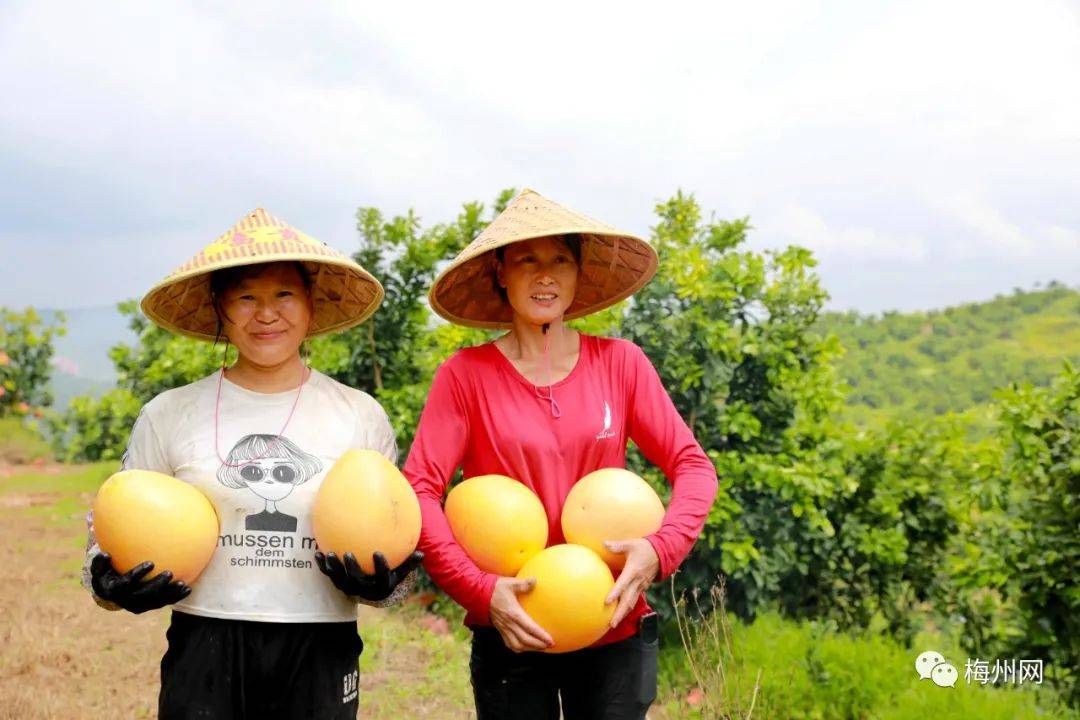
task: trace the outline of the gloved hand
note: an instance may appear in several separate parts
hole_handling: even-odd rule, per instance
[[[324,554],[316,550],[315,557],[316,563],[321,571],[330,578],[338,589],[350,596],[357,596],[372,602],[384,600],[391,595],[397,585],[407,577],[420,563],[423,558],[423,552],[416,551],[397,568],[391,570],[382,552],[374,552],[373,557],[375,572],[371,575],[365,574],[352,552],[347,552],[344,556],[344,563],[332,552]]]
[[[149,581],[143,582],[142,578],[153,569],[153,562],[143,562],[122,575],[113,567],[109,553],[100,553],[92,559],[90,568],[92,588],[95,594],[103,600],[109,601],[134,614],[138,614],[175,603],[184,598],[191,592],[191,587],[182,581],[172,581],[173,574],[166,570]]]

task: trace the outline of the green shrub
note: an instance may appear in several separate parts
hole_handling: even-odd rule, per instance
[[[52,397],[49,387],[51,372],[50,362],[54,352],[53,337],[64,334],[63,315],[57,317],[58,324],[46,326],[41,318],[33,308],[28,308],[22,313],[0,306],[0,417],[11,415],[24,416],[31,415],[52,404]]]
[[[46,458],[50,456],[50,449],[48,444],[35,427],[30,424],[24,419],[17,417],[0,418],[0,462],[16,464],[28,463],[39,458]]]
[[[751,625],[732,618],[728,619],[730,649],[718,655],[712,651],[707,632],[690,636],[697,642],[703,639],[715,666],[723,664],[729,685],[741,687],[741,696],[735,704],[728,693],[721,702],[708,707],[706,699],[695,707],[686,702],[696,681],[687,661],[695,650],[672,642],[668,631],[660,662],[660,704],[670,716],[689,719],[722,717],[797,720],[861,720],[865,718],[896,720],[964,720],[983,717],[1016,720],[1073,717],[1048,686],[1010,686],[996,687],[968,684],[963,676],[966,657],[945,634],[924,633],[908,648],[875,629],[851,633],[836,632],[820,622],[786,620],[774,611],[760,613]],[[958,669],[959,679],[953,688],[942,688],[919,678],[914,666],[916,657],[927,649],[938,650]],[[744,714],[760,672],[760,688],[751,715]],[[717,688],[704,687],[706,696]],[[738,706],[744,713],[731,712]]]
[[[121,459],[133,425],[141,409],[141,403],[128,389],[113,389],[99,398],[88,397],[75,397],[64,415],[49,417],[53,446],[57,457],[67,462],[90,462]]]
[[[1003,432],[1010,446],[1005,476],[1012,489],[1010,548],[1011,572],[1003,589],[1016,600],[1022,631],[1014,635],[1009,649],[1019,656],[1044,659],[1048,666],[1048,674],[1074,706],[1080,708],[1080,500],[1080,372],[1069,363],[1049,388],[1014,387],[1002,395]]]

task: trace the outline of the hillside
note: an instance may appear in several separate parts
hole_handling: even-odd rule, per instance
[[[58,370],[72,376],[110,386],[115,377],[115,371],[108,355],[109,349],[120,342],[132,342],[133,335],[128,327],[128,320],[118,312],[115,305],[61,310],[65,318],[66,333],[55,340],[55,355],[58,360]],[[45,309],[39,311],[46,323],[54,323],[57,311]]]
[[[115,305],[61,310],[39,309],[45,325],[59,324],[57,313],[63,313],[65,333],[55,338],[52,377],[53,408],[59,411],[66,409],[73,397],[85,395],[100,396],[114,386],[115,370],[108,354],[110,348],[121,342],[131,342],[134,337],[128,326],[128,319],[121,315]]]
[[[848,402],[850,417],[860,423],[871,423],[885,418],[911,414],[928,415],[974,410],[991,400],[996,389],[1015,381],[1044,385],[1060,370],[1065,359],[1080,363],[1080,292],[1053,282],[1044,289],[1029,291],[1015,290],[1013,294],[988,301],[926,312],[861,315],[856,312],[824,314],[819,322],[820,330],[837,335],[846,351],[840,362],[840,374],[850,387]]]

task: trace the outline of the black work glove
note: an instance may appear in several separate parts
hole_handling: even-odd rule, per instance
[[[381,601],[390,596],[399,583],[403,580],[419,565],[423,558],[423,553],[418,551],[412,553],[398,568],[391,570],[383,554],[379,552],[373,553],[374,574],[370,575],[364,573],[352,552],[345,553],[343,562],[332,552],[324,554],[316,550],[315,557],[316,563],[321,571],[331,579],[335,587],[350,596],[357,596],[371,602]]]
[[[90,568],[92,588],[95,594],[103,600],[109,601],[134,614],[138,614],[178,602],[190,593],[192,587],[181,581],[172,581],[173,576],[170,571],[166,571],[143,583],[142,578],[150,572],[154,567],[152,562],[143,562],[122,575],[113,567],[109,553],[100,553],[92,559]]]

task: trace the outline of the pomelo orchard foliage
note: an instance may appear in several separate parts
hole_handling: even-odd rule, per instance
[[[1049,388],[1012,387],[1001,394],[1003,440],[1009,450],[1005,476],[1015,489],[1008,497],[1009,518],[1013,519],[1006,556],[1010,570],[1000,588],[1004,594],[1017,600],[1021,631],[1011,635],[1010,647],[1017,656],[1045,658],[1055,670],[1072,706],[1080,706],[1080,533],[1080,372],[1069,364]]]
[[[58,315],[56,324],[47,325],[33,307],[21,312],[0,306],[0,418],[9,415],[27,415],[38,409],[50,406],[53,400],[49,387],[51,372],[50,362],[54,352],[52,338],[63,333],[64,316]]]
[[[866,430],[843,421],[844,386],[836,372],[845,350],[820,320],[825,297],[809,251],[796,247],[759,252],[746,248],[749,221],[706,219],[694,198],[681,192],[657,206],[651,238],[661,257],[659,275],[631,300],[572,324],[583,331],[625,337],[639,344],[655,365],[677,408],[716,465],[722,486],[699,542],[675,579],[676,592],[711,587],[719,574],[727,577],[728,607],[746,618],[773,607],[789,616],[822,619],[837,627],[865,627],[881,619],[894,635],[908,641],[928,611],[958,636],[967,650],[982,656],[1044,658],[1050,675],[1076,698],[1077,642],[1077,506],[1080,446],[1076,399],[1080,394],[1079,374],[1068,368],[1049,391],[1018,387],[1002,395],[997,432],[972,433],[957,417],[916,414]],[[404,461],[433,375],[442,358],[494,335],[437,321],[426,305],[426,291],[439,268],[476,235],[514,194],[506,190],[490,208],[470,202],[453,221],[424,228],[414,213],[388,218],[372,207],[357,211],[360,250],[355,255],[386,287],[386,300],[371,320],[347,333],[310,343],[313,366],[378,398],[390,415]],[[137,345],[113,348],[121,387],[98,401],[78,401],[59,425],[62,455],[74,459],[118,457],[140,406],[158,392],[201,378],[221,365],[223,349],[171,336],[146,323],[133,303],[122,306],[139,336]],[[666,494],[667,482],[632,448],[628,466]],[[655,605],[670,613],[670,591],[665,587],[652,594]],[[902,376],[890,392],[905,393]],[[847,349],[857,359],[862,340]]]

